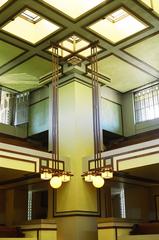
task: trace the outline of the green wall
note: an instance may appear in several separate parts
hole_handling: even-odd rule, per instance
[[[27,136],[27,124],[23,124],[15,127],[15,126],[8,125],[6,124],[0,123],[0,133],[6,134],[9,135],[18,137],[22,138],[26,138]]]
[[[122,100],[122,94],[105,86],[101,88],[101,123],[102,129],[112,132],[122,135],[123,133],[123,126],[122,121],[123,123],[122,116],[122,104],[121,106]]]
[[[44,87],[35,91],[31,93],[30,100],[29,115],[28,134],[30,136],[44,131],[48,130],[48,124],[49,106],[49,99],[48,94],[49,94],[47,85]]]

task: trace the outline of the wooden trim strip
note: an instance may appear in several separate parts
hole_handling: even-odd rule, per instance
[[[127,226],[103,226],[101,227],[97,227],[97,229],[117,229],[115,228],[124,229],[130,229],[133,227],[129,226],[131,227]],[[132,225],[133,225],[133,224],[132,223]]]
[[[35,157],[36,158],[37,157],[38,158],[49,159],[49,158],[40,156],[40,155],[27,154],[22,152],[19,150],[20,151],[14,150],[10,150],[2,148],[0,148],[0,150],[7,152],[19,154],[26,156]],[[4,143],[5,144],[13,146],[17,146],[15,145]],[[41,151],[42,153],[50,153],[48,152],[47,152]],[[24,149],[28,151],[28,148]],[[39,149],[34,151],[40,151]],[[18,146],[19,147],[23,148],[24,147]],[[51,160],[51,156],[50,155],[50,160]]]
[[[34,170],[36,173],[36,167],[37,163],[33,161],[26,160],[20,159],[13,157],[6,156],[0,155],[0,157],[7,159],[13,160],[14,162],[14,160],[18,161],[25,162],[29,163],[34,164]]]
[[[27,229],[29,228],[25,229],[21,228],[22,231],[55,231],[58,229],[56,228],[31,228]]]
[[[146,156],[153,155],[159,153],[159,151],[155,151],[157,152],[153,152],[144,154],[138,155],[131,157],[118,160],[117,161],[117,165],[116,163],[117,169],[118,172],[119,170],[119,163],[123,161],[131,160],[135,158],[138,158]]]
[[[156,145],[151,146],[140,148],[141,149],[136,149],[128,151],[121,153],[116,154],[108,156],[103,156],[103,158],[107,158],[110,157],[108,158],[114,157],[112,158],[124,155],[131,153],[145,150],[153,148],[159,147],[159,144]],[[114,150],[118,149],[126,147],[135,146],[133,145],[141,144],[140,143],[134,144],[118,148],[111,150],[108,151],[116,151]],[[147,140],[146,142],[148,142]]]
[[[0,153],[1,151],[12,154],[20,155],[24,157],[26,156],[27,157],[31,157],[36,159],[34,160],[25,159],[27,160],[25,161],[33,161],[34,162],[39,161],[40,157],[31,156],[26,154],[16,152],[16,153],[9,150],[7,151],[8,150],[4,150],[0,149]],[[9,157],[20,159],[22,158],[19,157],[15,157],[3,155],[0,155],[0,156]]]

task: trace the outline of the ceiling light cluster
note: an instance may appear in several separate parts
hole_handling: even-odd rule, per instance
[[[91,182],[92,183],[94,187],[99,188],[103,187],[105,181],[103,180],[107,180],[113,178],[113,172],[114,174],[112,158],[101,158],[99,159],[89,160],[88,165],[88,171],[83,173],[82,176],[83,176],[85,181],[87,182]]]
[[[71,179],[72,174],[71,173],[60,170],[59,171],[56,169],[45,167],[41,167],[40,172],[40,176],[42,180],[50,180],[50,183],[51,187],[56,189],[60,188],[63,182],[65,183],[70,181]]]
[[[112,167],[108,167],[106,168],[102,168],[97,170],[91,171],[89,171],[83,174],[84,179],[86,182],[90,182],[92,183],[94,187],[99,188],[103,187],[105,181],[104,180],[104,179],[108,179],[106,180],[113,178],[113,172]]]
[[[88,46],[90,43],[75,35],[71,35],[71,36],[64,40],[59,43],[59,49],[61,49],[61,56],[64,57],[64,53],[66,57],[67,56],[71,54],[77,52],[75,51],[79,51],[79,55],[82,55],[80,50]],[[87,53],[87,56],[90,55],[90,51],[88,55]],[[66,52],[63,52],[64,51]]]
[[[81,63],[81,62],[85,60],[90,61],[91,55],[91,45],[93,44],[83,39],[78,36],[73,34],[64,40],[60,42],[57,44],[52,43],[54,44],[52,45],[56,45],[58,49],[58,53],[60,64],[69,63],[67,64],[73,65],[77,65]],[[97,52],[101,51],[101,47],[97,47]],[[49,48],[48,51],[51,52],[52,52],[52,48]]]

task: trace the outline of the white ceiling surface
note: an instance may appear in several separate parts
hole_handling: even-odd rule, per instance
[[[66,0],[12,0],[4,1],[0,1],[0,84],[21,91],[38,87],[38,80],[44,75],[51,72],[51,54],[48,50],[51,45],[51,41],[58,43],[63,41],[73,34],[80,37],[84,40],[88,42],[99,40],[99,47],[103,50],[98,53],[99,65],[99,72],[105,76],[110,77],[111,81],[108,86],[121,92],[126,92],[157,80],[159,76],[159,46],[158,42],[159,38],[159,16],[140,0],[94,0],[88,1],[85,5],[85,1],[73,0],[68,0],[66,6]],[[102,36],[102,32],[92,30],[90,26],[95,26],[98,21],[105,19],[117,10],[121,8],[128,12],[133,18],[145,27],[145,29],[138,29],[138,32],[127,37],[131,27],[124,20],[124,27],[120,25],[121,31],[116,26],[113,30],[113,39],[111,39],[111,35],[107,36]],[[35,24],[27,22],[18,16],[27,8],[41,17],[42,21]],[[15,81],[15,74],[20,74],[20,76],[29,76],[27,78],[19,80],[19,76]],[[30,72],[29,68],[35,64],[35,58],[38,58],[37,64]],[[16,20],[26,24],[20,27]],[[103,30],[103,34],[106,34],[107,24]],[[11,78],[14,72],[13,82]],[[40,27],[41,25],[45,26],[44,29]],[[31,25],[31,30],[28,29]]]

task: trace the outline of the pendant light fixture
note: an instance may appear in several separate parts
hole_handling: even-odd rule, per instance
[[[53,96],[52,105],[52,161],[48,159],[46,164],[43,167],[41,163],[41,171],[40,169],[41,175],[41,179],[46,180],[50,180],[50,183],[51,187],[56,189],[61,187],[62,183],[70,181],[72,174],[69,172],[65,171],[65,165],[64,161],[60,160],[59,155],[59,124],[58,117],[59,119],[58,107],[59,109],[58,102],[58,95],[59,67],[59,60],[58,47],[54,46],[52,46],[52,98]],[[42,164],[42,161],[45,162],[45,159],[41,161]],[[61,164],[62,168],[60,166]]]
[[[99,92],[98,69],[97,52],[97,43],[94,43],[91,47],[91,69],[92,89],[92,98],[93,118],[93,126],[94,146],[94,159],[90,161],[93,162],[94,167],[91,169],[89,166],[88,172],[83,173],[82,176],[83,176],[85,181],[88,182],[92,182],[93,186],[97,188],[99,188],[103,187],[104,183],[104,179],[108,179],[113,177],[113,173],[112,162],[111,163],[105,159],[102,159],[101,152],[102,152],[101,143],[101,137],[100,118],[100,114],[99,101],[100,97]]]

